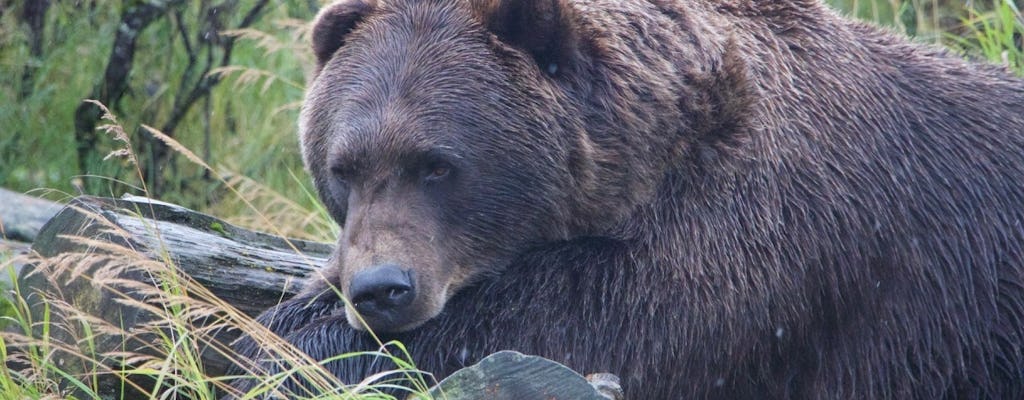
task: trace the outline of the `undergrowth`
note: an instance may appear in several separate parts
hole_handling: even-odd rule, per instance
[[[987,11],[980,11],[976,9],[970,9],[968,15],[963,18],[963,24],[965,32],[963,36],[950,35],[951,40],[968,54],[975,54],[1005,66],[1019,75],[1024,75],[1024,17],[1014,0],[996,0]]]

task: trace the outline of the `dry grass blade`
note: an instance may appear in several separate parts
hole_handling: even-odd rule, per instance
[[[169,136],[160,131],[159,130],[148,125],[143,124],[142,127],[156,138],[175,151],[184,156],[191,162],[204,168],[212,171],[212,168],[190,150]]]
[[[261,93],[265,93],[276,80],[298,89],[304,88],[304,84],[284,78],[273,72],[249,67],[237,66],[227,66],[215,68],[209,74],[223,77],[233,74],[238,74],[235,83],[236,87],[238,87],[254,83],[264,78],[264,82],[261,88]]]
[[[131,148],[131,143],[128,135],[118,121],[115,115],[103,104],[98,101],[89,99],[84,101],[96,105],[103,112],[101,119],[108,121],[109,123],[98,126],[96,129],[104,132],[111,136],[116,141],[122,142],[126,148],[116,149],[107,154],[103,159],[118,158],[127,160],[131,165],[137,165],[137,160],[134,153]]]
[[[261,210],[261,214],[251,215],[239,215],[229,218],[229,222],[241,226],[257,228],[269,223],[279,228],[279,233],[283,236],[320,241],[332,241],[335,236],[333,223],[322,215],[316,210],[307,209],[294,200],[267,186],[245,176],[228,172],[221,174],[228,177],[225,183],[235,190],[239,195]],[[241,200],[230,200],[223,203],[222,207],[229,208],[238,207]]]

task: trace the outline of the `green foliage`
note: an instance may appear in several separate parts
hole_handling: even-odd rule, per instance
[[[12,284],[16,279],[16,274],[12,264],[14,260],[10,250],[0,249],[0,331],[6,329],[10,322],[6,317],[15,315],[15,309],[14,302],[10,294],[13,289]]]
[[[78,171],[74,121],[75,110],[102,80],[125,3],[99,0],[92,7],[86,2],[54,2],[46,15],[44,52],[39,58],[29,55],[27,27],[19,22],[17,8],[0,16],[0,102],[0,127],[0,186],[22,191],[48,187],[62,192],[117,196],[137,185],[131,164],[103,159],[117,144],[101,134],[84,171]],[[302,168],[294,126],[309,64],[306,54],[302,22],[311,19],[314,12],[305,0],[272,1],[250,32],[242,32],[234,47],[229,68],[214,71],[225,79],[213,88],[208,104],[200,99],[173,132],[174,138],[203,157],[207,163],[236,175],[247,176],[280,193],[297,193],[312,188]],[[198,47],[197,35],[206,16],[200,12],[201,2],[186,2],[178,14],[161,18],[140,32],[125,97],[117,104],[107,104],[122,116],[137,149],[143,149],[143,135],[135,129],[144,123],[160,128],[168,120],[186,74],[189,55],[180,32],[187,29],[193,49]],[[201,210],[216,206],[225,191],[219,183],[208,178],[208,172],[176,156],[163,168],[169,190],[163,192],[163,199]],[[315,202],[303,195],[293,199],[304,209],[315,209]],[[254,0],[237,1],[236,14],[250,8]],[[31,81],[21,80],[26,67],[34,72]],[[225,23],[228,29],[241,19],[237,14]],[[144,163],[149,155],[143,150],[138,158]],[[199,52],[200,62],[208,54]],[[303,177],[298,184],[292,176]],[[222,54],[214,51],[214,60]]]
[[[972,58],[984,58],[994,63],[1006,66],[1017,73],[1024,75],[1024,18],[1015,0],[992,0],[979,2],[971,1],[966,2],[946,0],[832,0],[828,1],[838,9],[852,16],[880,24],[915,37],[919,40],[944,44]]]
[[[64,44],[47,47],[45,56],[41,59],[30,57],[25,29],[18,22],[14,12],[4,13],[0,22],[0,100],[4,105],[0,110],[0,126],[4,127],[0,137],[0,185],[22,191],[45,187],[71,192],[70,180],[76,173],[73,160],[67,158],[74,153],[72,113],[83,95],[88,92],[103,66],[103,58],[100,54],[109,52],[111,43],[94,39],[101,37],[111,37],[116,26],[112,24],[92,25],[95,20],[107,21],[116,18],[109,7],[100,7],[86,18],[73,19],[65,12],[52,12],[48,19],[49,42]],[[32,68],[36,70],[35,81],[21,82],[23,68]],[[33,94],[23,99],[20,95],[24,85],[29,87]],[[94,171],[100,174],[108,172],[109,167]]]
[[[939,42],[944,31],[952,29],[956,22],[962,6],[960,2],[948,0],[830,0],[829,3],[838,9],[855,17],[893,28],[898,31],[916,37],[920,40],[930,42]]]
[[[1013,0],[996,0],[989,11],[970,10],[969,16],[964,18],[964,25],[967,29],[964,36],[952,36],[952,40],[969,54],[980,54],[990,60],[1006,66],[1017,73],[1024,75],[1024,17]]]

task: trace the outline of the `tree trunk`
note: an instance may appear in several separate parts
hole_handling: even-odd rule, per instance
[[[96,100],[115,110],[128,87],[129,76],[134,61],[137,39],[146,27],[166,14],[169,9],[183,3],[185,0],[175,0],[163,2],[139,2],[135,5],[127,7],[122,16],[102,80],[94,88],[87,99]],[[103,113],[97,105],[83,101],[75,111],[74,119],[79,171],[83,174],[89,174],[88,167],[99,158],[95,152],[98,141],[96,127]]]
[[[24,99],[31,95],[34,86],[35,72],[42,57],[43,51],[45,20],[45,16],[51,5],[51,0],[36,0],[25,3],[21,16],[21,20],[27,24],[29,47],[31,60],[23,69],[21,80],[20,98]]]

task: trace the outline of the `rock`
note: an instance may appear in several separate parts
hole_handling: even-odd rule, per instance
[[[584,377],[563,365],[542,357],[525,355],[514,351],[502,351],[488,356],[475,365],[459,370],[436,385],[429,393],[436,398],[452,400],[520,400],[524,399],[555,400],[621,400],[621,390],[618,386],[618,379],[610,374],[595,374],[599,382],[593,385]]]

